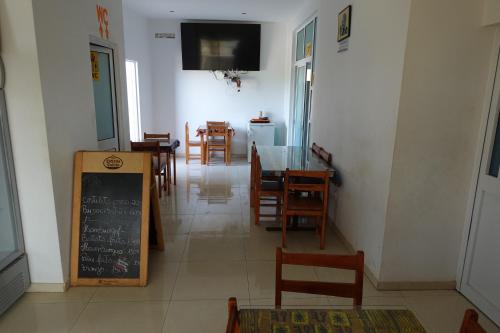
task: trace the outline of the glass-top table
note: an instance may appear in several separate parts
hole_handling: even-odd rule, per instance
[[[332,166],[327,163],[316,155],[312,153],[312,149],[305,149],[301,147],[293,146],[262,146],[256,145],[258,155],[259,153],[262,170],[266,172],[283,173],[285,172],[287,168],[291,170],[316,171],[330,170],[332,178],[334,175],[335,171]]]

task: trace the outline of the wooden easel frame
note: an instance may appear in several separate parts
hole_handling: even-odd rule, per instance
[[[71,286],[77,286],[82,285],[86,286],[105,285],[134,286],[144,286],[147,284],[148,266],[149,229],[150,203],[151,167],[151,153],[143,152],[79,152],[75,153],[74,168],[73,201],[72,221],[71,258]],[[81,205],[82,173],[91,173],[134,173],[143,174],[142,195],[140,250],[140,261],[139,278],[78,278],[80,234],[80,217]],[[115,157],[123,163],[106,163],[109,158],[116,161]]]

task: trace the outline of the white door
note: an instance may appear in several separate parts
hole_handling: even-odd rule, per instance
[[[97,136],[98,146],[100,150],[110,150],[119,151],[119,139],[115,84],[115,76],[113,56],[113,50],[109,48],[90,44],[90,54],[92,66],[92,76],[94,96],[96,118]]]
[[[499,120],[500,98],[500,62],[497,66],[497,77],[492,98],[488,123],[480,169],[469,237],[466,252],[465,263],[460,288],[462,293],[495,322],[500,326],[500,197],[500,127]]]

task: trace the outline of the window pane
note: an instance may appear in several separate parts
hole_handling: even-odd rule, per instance
[[[492,153],[490,162],[490,166],[489,175],[494,177],[498,177],[500,165],[500,117],[498,122],[497,125],[495,139]]]
[[[97,72],[93,70],[93,83],[95,103],[96,120],[97,130],[97,137],[99,141],[109,139],[114,137],[113,99],[112,90],[110,70],[110,61],[108,53],[96,52],[92,55],[94,58],[94,65],[96,66]]]
[[[314,39],[315,21],[313,20],[306,26],[305,31],[305,57],[311,57],[313,52],[314,43]]]
[[[301,29],[297,34],[296,56],[296,60],[300,60],[304,58],[304,43],[305,35],[304,37],[305,31],[305,29]]]

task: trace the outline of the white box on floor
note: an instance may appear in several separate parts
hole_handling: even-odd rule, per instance
[[[250,123],[249,121],[247,128],[247,143],[248,147],[247,154],[248,162],[252,161],[251,160],[251,147],[253,142],[255,141],[256,145],[265,145],[274,146],[275,142],[275,123]]]

